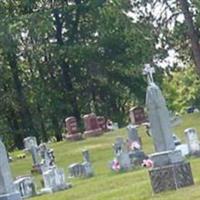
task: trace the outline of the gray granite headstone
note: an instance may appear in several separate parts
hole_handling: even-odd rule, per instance
[[[84,174],[84,168],[82,164],[80,163],[75,163],[71,164],[68,166],[69,176],[72,177],[82,177]]]
[[[16,191],[13,181],[10,168],[8,161],[7,154],[5,147],[1,140],[0,141],[0,200],[21,200],[21,198],[19,192]]]
[[[64,170],[62,168],[52,167],[52,168],[48,170],[43,173],[44,186],[46,186],[40,191],[45,192],[54,192],[67,189],[71,187],[71,184],[67,183],[66,180]]]
[[[31,136],[30,137],[24,138],[24,144],[25,150],[29,151],[31,153],[33,162],[33,166],[39,165],[40,163],[40,159],[39,155],[37,142],[35,137]]]
[[[85,162],[90,162],[90,158],[89,151],[88,150],[84,150],[82,151],[83,159]]]
[[[150,157],[153,161],[155,166],[159,166],[166,165],[166,160],[173,163],[178,162],[183,161],[183,158],[180,152],[175,151],[175,144],[173,139],[173,135],[171,130],[170,117],[169,112],[167,108],[165,100],[159,87],[154,83],[153,78],[153,70],[154,69],[147,65],[144,72],[147,74],[148,81],[148,85],[146,95],[146,106],[148,110],[148,116],[150,124],[152,136],[156,153],[151,155],[150,156]]]
[[[175,145],[173,140],[170,122],[169,114],[167,109],[165,100],[159,88],[155,83],[151,82],[148,87],[147,89],[146,100],[146,105],[148,109],[148,114],[153,140],[156,152],[160,152],[164,151],[173,150],[175,149]]]
[[[181,152],[183,157],[185,157],[189,155],[189,151],[188,146],[187,144],[181,144],[177,146],[176,145],[176,150],[180,150]]]
[[[120,166],[120,170],[128,170],[132,168],[133,167],[131,163],[130,157],[128,152],[127,145],[124,141],[123,138],[119,137],[118,137],[113,145],[114,152],[116,160],[118,161]]]
[[[68,169],[70,177],[85,177],[85,178],[93,176],[93,170],[92,165],[90,161],[90,157],[89,152],[88,150],[84,150],[82,151],[83,159],[83,163],[74,163],[69,166]]]
[[[34,182],[33,183],[33,178],[29,176],[23,176],[25,177],[20,177],[15,180],[14,182],[15,186],[19,192],[22,198],[28,198],[36,195],[37,194],[36,191],[36,186]]]
[[[39,145],[39,149],[40,155],[42,159],[41,166],[42,172],[49,170],[51,167],[55,166],[55,160],[53,152],[53,149],[50,149],[48,148],[46,143],[43,143]]]
[[[137,129],[134,125],[130,124],[127,126],[128,134],[128,140],[133,142],[134,141],[138,142],[139,143],[140,143],[140,139],[138,135]]]

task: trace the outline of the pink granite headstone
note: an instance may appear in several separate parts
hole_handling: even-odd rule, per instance
[[[107,130],[106,120],[104,116],[97,116],[97,120],[100,128],[104,131],[108,131]]]
[[[82,135],[78,130],[77,122],[76,118],[72,116],[73,117],[69,117],[65,119],[65,125],[67,132],[67,136],[65,137],[69,140],[78,140],[82,139]]]
[[[130,117],[131,121],[132,124],[139,125],[145,122],[147,122],[147,118],[143,107],[134,107],[130,109],[129,112]]]
[[[96,116],[94,113],[89,114],[85,115],[84,114],[83,120],[84,118],[84,124],[85,130],[84,135],[87,137],[93,136],[97,136],[102,135],[103,132],[102,129],[99,124]]]

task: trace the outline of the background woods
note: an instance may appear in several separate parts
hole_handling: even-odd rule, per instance
[[[177,1],[151,0],[142,1],[138,0],[131,1],[127,0],[108,1],[104,0],[59,0],[55,1],[49,0],[26,0],[14,1],[0,1],[0,127],[0,133],[4,138],[6,144],[11,148],[15,146],[21,149],[23,138],[32,135],[36,136],[38,140],[47,141],[50,136],[54,136],[60,141],[62,137],[63,121],[66,116],[74,115],[80,124],[82,115],[93,110],[99,115],[103,115],[122,125],[127,121],[127,113],[131,105],[144,104],[146,84],[142,74],[142,69],[145,63],[150,63],[157,67],[161,61],[167,57],[170,50],[175,51],[177,57],[186,66],[196,66],[199,72],[198,52],[199,28],[199,11],[200,7],[198,1],[189,2],[182,0]],[[198,96],[199,90],[191,91],[193,100],[185,101],[184,107],[177,107],[169,92],[175,91],[171,84],[180,76],[173,75],[178,69],[179,61],[172,66],[168,63],[164,69],[159,69],[155,80],[161,82],[164,72],[167,76],[168,86],[162,85],[168,98],[169,107],[179,111],[191,104],[199,105]],[[183,80],[192,70],[182,73]],[[185,16],[185,20],[180,20],[180,16]],[[180,92],[183,85],[179,84]],[[199,81],[195,82],[199,87]]]

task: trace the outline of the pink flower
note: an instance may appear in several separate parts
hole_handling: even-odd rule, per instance
[[[137,150],[141,148],[140,144],[136,141],[135,141],[131,143],[131,150]]]
[[[145,159],[147,160],[143,160],[142,166],[148,168],[153,168],[153,161],[149,159]]]
[[[112,168],[114,171],[119,171],[121,169],[119,161],[116,159],[114,161],[113,159]]]

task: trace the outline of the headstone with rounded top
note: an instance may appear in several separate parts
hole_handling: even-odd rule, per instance
[[[81,140],[82,138],[82,134],[83,133],[79,132],[76,118],[72,116],[65,119],[65,126],[67,131],[67,135],[66,136],[67,140],[75,141],[77,140]]]

